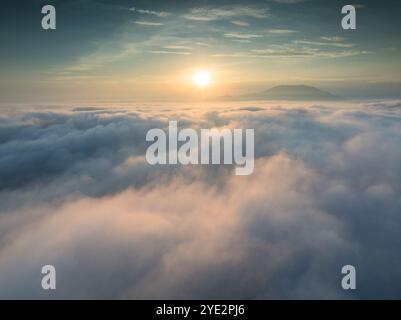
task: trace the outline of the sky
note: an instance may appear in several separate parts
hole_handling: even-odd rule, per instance
[[[361,1],[357,4],[357,30],[342,30],[341,25],[341,7],[347,3],[340,1],[297,0],[231,1],[118,1],[96,0],[46,1],[3,1],[0,22],[1,51],[0,56],[0,86],[1,100],[15,102],[97,100],[115,101],[200,99],[206,97],[221,97],[262,90],[281,84],[309,84],[350,97],[391,97],[397,94],[401,80],[400,52],[401,48],[399,13],[401,5],[398,1]],[[41,30],[41,6],[50,3],[57,9],[57,29],[53,31]],[[190,79],[197,69],[207,69],[212,75],[214,85],[200,93]]]

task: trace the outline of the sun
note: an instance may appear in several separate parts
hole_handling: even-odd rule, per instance
[[[206,70],[200,70],[202,71],[197,71],[193,76],[193,83],[197,86],[203,88],[204,88],[210,85],[211,83],[211,74]]]

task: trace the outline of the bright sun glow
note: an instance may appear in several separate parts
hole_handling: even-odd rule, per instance
[[[207,87],[211,82],[211,76],[209,72],[204,70],[203,71],[199,71],[194,74],[193,79],[194,84],[199,87]]]

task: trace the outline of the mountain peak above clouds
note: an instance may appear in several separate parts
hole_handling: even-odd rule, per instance
[[[271,88],[267,90],[261,92],[253,93],[248,94],[237,97],[238,99],[243,100],[285,100],[310,101],[314,100],[319,101],[319,100],[323,101],[330,100],[332,101],[344,99],[340,97],[319,89],[315,87],[304,85],[280,85]]]

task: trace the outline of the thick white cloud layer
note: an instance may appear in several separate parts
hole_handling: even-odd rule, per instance
[[[401,109],[398,102],[316,106],[297,104],[282,106],[273,103],[248,106],[216,107],[213,111],[163,106],[148,111],[146,107],[116,108],[77,108],[69,110],[13,113],[0,118],[0,298],[369,298],[401,298],[401,254],[399,250],[401,243]],[[235,176],[229,166],[150,166],[143,160],[147,145],[145,135],[150,128],[165,128],[169,120],[178,120],[181,127],[206,128],[215,127],[254,128],[256,161],[253,175],[246,177]],[[357,290],[351,293],[341,290],[341,267],[347,263],[357,267]],[[41,289],[41,265],[52,264],[57,268],[57,290],[49,293]]]

